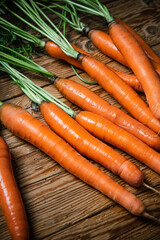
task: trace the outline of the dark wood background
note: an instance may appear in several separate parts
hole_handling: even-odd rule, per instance
[[[70,174],[53,160],[31,145],[16,137],[0,124],[0,132],[8,144],[11,152],[15,177],[23,198],[29,222],[31,234],[31,239],[74,240],[85,240],[92,239],[96,240],[119,239],[127,239],[156,240],[160,239],[160,225],[150,220],[140,217],[133,216],[120,206]],[[120,18],[130,25],[133,29],[137,31],[156,52],[160,57],[160,1],[156,0],[138,0],[132,1],[117,0],[113,1],[102,1],[106,4],[113,16]],[[31,111],[30,106],[31,102],[21,91],[18,87],[10,82],[10,78],[6,74],[1,74],[0,85],[0,101],[16,103],[21,106],[43,121],[40,113],[35,113]],[[128,69],[105,56],[96,49],[88,38],[67,27],[67,35],[69,40],[73,43],[94,55],[100,60],[109,65],[121,71],[129,72]],[[138,196],[144,203],[148,211],[156,217],[160,218],[160,199],[158,195],[143,187],[137,189],[130,186],[107,170],[105,170],[108,174],[130,191]],[[50,71],[61,77],[68,78],[80,82],[68,64],[64,62],[48,56],[45,52],[41,52],[39,56],[35,57],[35,61]],[[144,173],[146,182],[160,191],[160,178],[158,174],[120,150],[116,149],[139,167]],[[23,71],[26,75],[74,109],[79,109],[63,98],[59,92],[44,78],[26,71]],[[102,18],[81,13],[84,22],[97,29],[107,30],[107,26],[105,22]],[[99,86],[93,85],[88,85],[82,83],[100,96],[116,106],[123,109],[116,101]],[[9,240],[10,236],[2,213],[0,209],[0,240]],[[85,73],[79,71],[80,75],[88,80],[90,79]],[[52,15],[51,18],[56,21],[56,17]],[[141,98],[146,99],[142,93]]]

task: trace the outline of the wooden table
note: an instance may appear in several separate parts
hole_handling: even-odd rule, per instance
[[[85,240],[92,239],[96,240],[119,239],[138,239],[143,240],[160,239],[160,225],[150,220],[133,216],[120,206],[94,189],[70,174],[53,160],[36,148],[15,136],[1,125],[0,130],[1,134],[8,144],[11,152],[14,171],[17,183],[22,195],[26,209],[31,233],[31,239],[56,240]],[[138,0],[132,1],[117,0],[113,1],[103,1],[107,6],[113,15],[122,19],[138,32],[155,51],[160,57],[160,1],[156,0]],[[41,120],[43,120],[40,114],[32,112],[30,108],[31,101],[27,98],[15,84],[11,84],[10,79],[7,75],[1,73],[0,88],[0,101],[15,103],[26,109]],[[158,195],[149,190],[144,187],[137,189],[130,186],[107,170],[105,170],[110,176],[127,189],[138,196],[144,203],[148,211],[156,217],[160,218],[160,199]],[[128,69],[109,58],[105,56],[96,49],[88,38],[67,27],[67,34],[70,41],[92,54],[105,63],[121,71],[129,72]],[[68,64],[62,61],[53,58],[42,52],[39,57],[35,57],[35,61],[52,72],[61,77],[68,78],[80,82]],[[143,171],[147,183],[159,190],[160,190],[160,178],[158,174],[120,150],[116,149],[139,167]],[[53,85],[44,78],[26,71],[22,71],[31,79],[77,111],[78,108],[63,98]],[[83,21],[98,29],[107,30],[106,24],[102,18],[85,14],[81,14]],[[99,86],[92,85],[81,83],[106,100],[123,110],[123,108],[108,94]],[[7,227],[2,213],[0,210],[0,240],[6,240],[10,239]],[[80,75],[86,79],[90,79],[84,72],[79,71]],[[141,98],[146,99],[142,93]],[[55,15],[51,17],[55,20]],[[104,170],[102,166],[99,167]]]

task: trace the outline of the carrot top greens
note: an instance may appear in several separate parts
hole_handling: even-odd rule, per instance
[[[43,4],[39,2],[37,4],[41,6],[42,8],[46,9],[60,17],[60,19],[64,21],[64,22],[68,24],[73,28],[78,31],[83,31],[86,26],[83,22],[81,22],[77,12],[75,6],[71,3],[65,5],[59,4],[54,1],[48,1],[46,0],[46,4]],[[56,10],[57,9],[62,9],[62,13]],[[68,12],[69,16],[69,17],[66,15]],[[64,4],[66,1],[64,0]],[[48,6],[47,4],[48,2]]]
[[[49,101],[54,103],[62,109],[68,114],[72,117],[74,116],[75,112],[69,107],[51,94],[42,88],[36,85],[36,84],[23,74],[19,72],[19,71],[12,67],[7,63],[6,62],[0,61],[0,71],[6,72],[11,77],[13,81],[12,83],[16,83],[27,96],[34,102],[38,104],[40,104],[44,101]]]
[[[32,101],[36,103],[41,104],[42,101],[49,101],[53,102],[61,108],[72,117],[73,117],[75,112],[70,108],[62,102],[46,91],[42,88],[38,86],[32,81],[20,72],[11,66],[10,67],[9,63],[15,66],[21,67],[44,75],[48,77],[47,78],[51,79],[55,79],[56,77],[55,75],[49,72],[44,68],[26,57],[20,54],[9,48],[4,46],[0,46],[1,47],[5,50],[7,50],[10,54],[0,51],[0,71],[7,72],[13,80],[13,82],[17,84],[21,89]],[[11,55],[13,54],[17,56],[16,57]]]
[[[0,32],[4,32],[5,35],[5,32],[7,36],[6,39],[7,42],[9,37],[13,39],[12,40],[13,42],[16,38],[17,35],[20,39],[23,39],[27,41],[28,42],[35,44],[36,46],[43,47],[45,46],[45,42],[33,35],[28,32],[27,32],[23,30],[17,26],[11,23],[4,19],[5,18],[0,17],[0,26],[1,30]]]
[[[73,48],[66,38],[65,37],[60,31],[58,28],[47,16],[38,6],[33,0],[29,0],[30,4],[29,4],[24,0],[13,0],[13,3],[23,11],[36,25],[36,26],[32,24],[28,21],[21,17],[17,14],[14,12],[10,10],[4,5],[4,7],[5,7],[17,17],[41,34],[54,42],[69,56],[74,57],[72,58],[77,58],[77,57],[79,53],[73,49]],[[44,18],[45,20],[41,19]]]
[[[69,0],[61,0],[64,2],[72,6],[72,5],[76,6],[77,10],[91,14],[103,17],[105,18],[107,22],[110,22],[114,20],[114,19],[110,14],[106,6],[98,1],[99,0],[79,0],[75,1]],[[45,2],[48,0],[41,0]],[[59,0],[56,0],[53,2],[57,1],[61,1]]]
[[[33,36],[33,38],[30,38],[30,42],[28,39],[29,33],[28,36],[22,36],[24,37],[23,39],[28,41],[26,44],[26,41],[22,41],[21,37],[23,34],[23,30],[22,30],[18,27],[20,26],[21,28],[22,22],[19,22],[14,25],[5,20],[5,11],[4,5],[6,8],[8,7],[3,4],[6,2],[7,5],[11,4],[10,3],[4,0],[0,2],[0,44],[5,46],[9,46],[16,50],[17,52],[22,53],[31,58],[32,56],[32,54],[34,54],[38,55],[38,53],[35,48],[37,45],[39,46],[43,45],[42,44],[41,40]],[[15,30],[14,32],[13,30],[14,28]],[[12,31],[11,30],[12,27]]]
[[[42,74],[50,78],[55,78],[56,76],[52,73],[48,72],[46,69],[34,62],[30,59],[20,54],[14,50],[8,47],[1,45],[0,46],[0,61],[6,62],[18,67],[21,67],[34,72]]]

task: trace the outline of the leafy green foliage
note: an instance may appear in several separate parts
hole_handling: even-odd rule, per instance
[[[6,46],[10,47],[16,51],[17,52],[23,54],[28,57],[31,58],[32,58],[32,54],[36,55],[39,53],[37,53],[35,45],[32,43],[27,43],[21,39],[21,38],[14,34],[10,31],[6,31],[5,29],[1,29],[0,27],[0,44]]]

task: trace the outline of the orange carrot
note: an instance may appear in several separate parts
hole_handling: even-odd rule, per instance
[[[0,205],[4,214],[12,239],[17,240],[25,240],[29,239],[29,228],[26,215],[25,210],[22,199],[15,180],[11,162],[11,157],[8,146],[1,136],[0,138]]]
[[[153,64],[154,68],[159,76],[160,78],[160,64],[159,64],[156,62],[152,61],[152,66]]]
[[[137,40],[134,37],[127,29],[120,24],[119,25],[116,21],[112,21],[109,25],[109,33],[114,43],[117,47],[126,60],[128,64],[136,75],[142,86],[148,102],[150,108],[152,112],[157,119],[160,119],[160,81],[158,75],[155,71],[150,61],[146,55],[144,51]]]
[[[61,49],[58,45],[51,41],[47,41],[45,47],[46,52],[51,56],[65,61],[81,69],[82,69],[81,63],[79,62],[75,59],[66,55]],[[74,45],[71,45],[74,47],[75,51],[77,47]]]
[[[112,71],[105,65],[93,57],[87,56],[82,54],[78,54],[84,57],[79,58],[79,62],[81,60],[82,68],[85,71],[94,79],[109,93],[118,101],[119,101],[122,106],[127,109],[127,111],[133,115],[136,119],[144,124],[156,132],[159,133],[160,127],[160,122],[154,117],[152,113],[148,107],[144,102],[132,88],[124,82],[122,80],[117,74]],[[54,54],[54,48],[52,52],[52,45],[48,44],[47,51],[51,56],[56,57],[61,58],[62,60],[65,55],[62,50],[60,53],[60,56],[58,57],[56,52],[56,56]],[[67,57],[66,62],[69,59],[70,62],[70,57]],[[75,65],[77,66],[76,62],[78,61],[74,60]]]
[[[7,103],[0,106],[0,119],[2,122],[11,132],[34,145],[47,154],[51,157],[67,170],[71,173],[85,182],[89,184],[100,191],[104,194],[120,204],[130,212],[133,214],[138,215],[149,216],[145,211],[143,203],[136,196],[129,192],[113,180],[106,174],[97,167],[84,158],[79,154],[68,144],[53,132],[45,125],[26,111],[20,107],[16,106],[12,104]]]
[[[85,110],[87,110],[98,114],[109,120],[117,125],[135,136],[144,142],[148,145],[158,150],[160,149],[160,139],[158,135],[154,133],[158,132],[160,128],[160,123],[157,119],[153,119],[149,122],[148,120],[148,123],[152,129],[154,129],[155,132],[145,126],[130,116],[114,106],[109,104],[108,102],[104,100],[93,92],[87,88],[80,84],[68,79],[65,79],[57,78],[54,83],[54,84],[57,88],[62,94],[65,97],[74,104]]]
[[[92,159],[101,164],[110,170],[115,174],[119,176],[130,184],[137,187],[141,185],[143,181],[143,174],[135,165],[130,162],[124,157],[110,147],[105,144],[93,136],[82,127],[73,119],[66,113],[56,105],[51,102],[43,102],[40,106],[41,112],[44,118],[47,123],[56,133],[62,137],[83,155],[87,157]]]
[[[160,154],[148,146],[140,140],[136,138],[136,137],[125,131],[106,119],[94,113],[91,113],[86,111],[82,111],[75,115],[75,120],[88,130],[91,133],[100,139],[117,147],[121,149],[137,159],[151,168],[155,171],[160,174]]]
[[[91,30],[88,34],[88,36],[92,41],[95,46],[102,52],[113,59],[128,67],[129,67],[128,63],[127,62],[121,53],[117,48],[113,42],[110,36],[110,35],[105,32],[98,30]],[[160,64],[155,61],[152,59],[150,59],[154,67],[154,68],[159,76],[160,76]],[[128,27],[127,28],[130,32],[130,28]],[[137,82],[138,80],[135,76],[136,80]],[[122,24],[125,26],[126,26],[126,24]],[[133,29],[131,32],[132,33]],[[130,75],[133,76],[135,75]]]
[[[158,126],[160,123],[153,115],[149,108],[148,107],[145,103],[133,89],[119,78],[114,72],[109,70],[105,65],[96,59],[82,54],[80,54],[79,57],[79,62],[80,60],[84,70],[95,80],[111,95],[130,113],[138,120],[147,126],[154,130],[152,127],[152,122],[157,122]],[[160,127],[158,130],[159,131]]]
[[[116,21],[122,25],[127,29],[128,29],[128,31],[132,33],[132,34],[137,40],[140,44],[147,55],[150,59],[159,64],[160,64],[160,57],[155,54],[155,53],[150,47],[138,34],[139,33],[137,33],[127,24],[123,21],[119,19],[115,18]]]
[[[60,59],[64,60],[73,65],[81,69],[83,69],[83,67],[79,61],[75,59],[66,55],[54,42],[50,41],[48,41],[45,46],[45,49],[49,55],[54,57]],[[127,74],[122,72],[116,71],[116,70],[112,68],[107,65],[108,68],[114,72],[128,84],[136,90],[139,91],[143,91],[142,87],[136,77],[132,74]],[[74,49],[79,52],[89,56],[93,56],[79,48],[72,44],[71,44]],[[120,52],[118,53],[122,56],[120,53]],[[114,46],[113,42],[112,43]]]
[[[109,34],[100,30],[95,30],[93,29],[89,31],[88,36],[96,47],[103,53],[113,59],[114,59],[124,65],[128,67],[129,67],[126,61],[113,42]]]
[[[143,92],[143,89],[140,83],[136,77],[134,76],[136,75],[131,74],[127,74],[123,72],[118,71],[112,68],[111,68],[107,65],[108,68],[114,72],[126,83],[136,90],[136,91]]]

